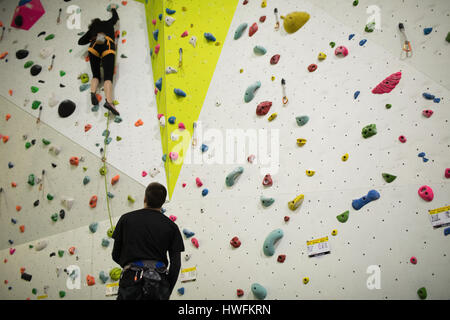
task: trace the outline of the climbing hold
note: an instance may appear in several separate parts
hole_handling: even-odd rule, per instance
[[[101,243],[102,247],[108,247],[110,243],[109,239],[105,238],[103,238]]]
[[[24,233],[25,229],[25,227],[26,226],[23,225],[19,226],[19,229],[21,233]]]
[[[34,86],[31,87],[31,92],[33,93],[37,93],[39,90],[39,88]]]
[[[360,91],[356,91],[354,94],[354,99],[357,99],[360,93]]]
[[[417,258],[413,256],[410,258],[410,262],[415,265],[416,263],[417,265]]]
[[[317,69],[317,65],[315,64],[310,64],[307,69],[308,69],[309,72],[313,72]]]
[[[191,241],[192,244],[197,248],[199,248],[199,244],[197,239],[196,238],[192,238]]]
[[[186,97],[186,93],[183,90],[176,88],[175,87],[174,92],[178,97]]]
[[[349,157],[348,153],[347,153],[341,157],[341,160],[345,162],[346,161],[347,161]]]
[[[261,197],[261,202],[264,207],[268,207],[272,205],[275,201],[275,199],[274,198],[270,198],[262,196]]]
[[[427,35],[431,33],[433,28],[432,27],[428,27],[423,29],[424,35]]]
[[[179,158],[179,154],[176,152],[170,152],[169,154],[169,158],[173,161],[175,161]]]
[[[426,118],[430,118],[433,114],[434,113],[433,111],[428,109],[429,110],[423,110],[422,112],[423,116],[428,117]]]
[[[253,23],[251,27],[249,29],[249,35],[250,37],[254,35],[258,30],[258,26],[257,23]]]
[[[308,277],[304,277],[302,280],[303,284],[307,285],[305,284],[309,283],[309,278]]]
[[[238,297],[240,297],[244,295],[244,291],[241,289],[237,289],[236,293]]]
[[[322,60],[321,61],[326,59],[327,55],[325,53],[321,52],[318,54],[318,60]]]
[[[263,183],[262,181],[263,186],[268,187],[272,186],[273,185],[273,181],[271,176],[272,175],[268,174],[264,176]]]
[[[166,68],[166,74],[177,73],[177,70],[169,66]]]
[[[171,219],[174,223],[177,219],[177,217],[173,215],[170,215],[169,217],[170,221]]]
[[[433,200],[434,196],[434,194],[432,188],[426,185],[424,185],[420,187],[418,191],[419,196],[424,200],[429,202]]]
[[[348,54],[348,49],[344,46],[338,46],[335,50],[335,55],[337,56],[341,56],[346,57]]]
[[[34,207],[37,207],[39,205],[40,201],[38,200],[36,200],[33,204]]]
[[[338,235],[337,234],[337,230],[335,229],[333,230],[332,230],[331,234],[334,236]]]
[[[24,49],[23,49],[16,51],[16,58],[20,60],[24,59],[29,55],[29,51]]]
[[[114,234],[115,227],[112,227],[108,229],[107,232],[107,236],[110,238],[112,238],[113,232]]]
[[[99,278],[103,284],[107,282],[109,280],[109,276],[104,273],[106,272],[102,271],[99,274]]]
[[[46,41],[54,39],[55,35],[53,34],[48,35],[45,39],[45,41]]]
[[[263,251],[266,256],[272,256],[275,252],[275,248],[274,246],[276,242],[282,238],[284,234],[282,230],[280,229],[276,229],[271,232],[266,238],[263,245]]]
[[[292,12],[287,15],[284,19],[284,21],[283,25],[286,32],[290,34],[294,33],[300,29],[309,20],[310,16],[307,12]]]
[[[208,151],[209,147],[207,146],[208,145],[202,144],[201,148],[201,152],[203,153],[207,151]]]
[[[66,72],[62,70],[60,72],[60,77],[62,77],[66,75]]]
[[[111,184],[114,185],[119,181],[120,177],[120,175],[117,175],[113,177],[111,181]]]
[[[98,223],[96,221],[95,223],[91,223],[89,226],[89,231],[90,229],[91,233],[95,233],[97,231],[98,227]]]
[[[176,19],[172,17],[168,16],[166,16],[165,19],[164,19],[167,26],[170,26],[174,23]]]
[[[302,138],[298,138],[300,139],[297,139],[297,144],[298,146],[302,146],[306,144],[307,140]]]
[[[79,158],[74,156],[75,157],[71,157],[69,161],[71,165],[76,166],[80,165],[79,164]]]
[[[216,38],[210,33],[204,33],[204,35],[205,39],[209,42],[215,42],[216,40]]]
[[[397,85],[399,82],[401,78],[402,74],[401,72],[398,72],[391,75],[378,84],[372,91],[373,94],[382,94],[391,92]]]
[[[427,298],[427,291],[425,287],[421,287],[423,288],[418,289],[417,293],[419,297],[419,298],[423,300]]]
[[[48,193],[47,196],[46,196],[49,201],[53,200],[54,198],[54,196],[52,194]]]
[[[11,115],[10,114],[6,114],[5,119],[7,122],[11,117]]]
[[[185,291],[185,289],[186,288],[182,287],[178,289],[177,290],[178,294],[183,295],[184,295]]]
[[[58,250],[58,256],[62,258],[64,255],[65,251],[63,250]]]
[[[76,248],[72,246],[72,247],[69,248],[68,251],[70,255],[74,255]]]
[[[9,140],[9,136],[2,136],[2,139],[3,143],[7,143]]]
[[[277,257],[277,261],[280,263],[284,263],[285,259],[286,259],[286,255],[280,255]]]
[[[190,44],[195,48],[196,46],[197,38],[194,36],[192,36],[189,41]]]
[[[348,40],[350,40],[356,35],[354,34],[350,34],[348,38]]]
[[[270,59],[270,63],[271,65],[275,65],[279,62],[280,56],[279,54],[276,54]]]
[[[375,21],[373,21],[369,22],[368,24],[366,24],[365,28],[365,32],[366,32],[370,33],[374,31],[375,27]]]
[[[247,103],[251,101],[254,98],[256,90],[257,90],[261,87],[261,83],[260,81],[256,81],[256,82],[248,87],[245,93],[244,97],[244,101]]]
[[[308,123],[309,119],[309,117],[307,116],[298,116],[297,118],[296,116],[296,121],[298,126],[303,126]]]
[[[392,106],[392,104],[387,104],[385,105],[386,109],[390,109]]]
[[[243,173],[244,169],[243,167],[239,167],[235,169],[230,173],[228,174],[225,181],[227,186],[230,187],[234,185],[239,176]]]
[[[196,179],[196,183],[197,187],[199,187],[203,186],[203,184],[201,180],[199,180],[201,179],[197,177]]]
[[[266,18],[266,16],[261,16],[259,19],[260,22],[263,23],[265,22]]]
[[[135,126],[138,127],[142,126],[144,123],[142,120],[143,119],[139,119],[135,122]]]
[[[366,126],[362,129],[362,136],[366,139],[372,136],[377,134],[377,129],[375,124],[371,124]]]
[[[48,241],[44,240],[39,241],[36,245],[35,248],[36,251],[41,251],[47,247],[48,243]]]
[[[429,100],[433,100],[435,97],[435,96],[429,93],[424,93],[422,94],[425,99]]]
[[[44,145],[47,145],[51,144],[51,141],[48,140],[44,138],[43,137],[42,141]]]
[[[75,110],[76,106],[75,103],[70,100],[65,100],[61,102],[58,109],[58,113],[60,117],[65,118],[70,117],[68,116],[72,115]]]
[[[446,168],[445,171],[444,175],[445,175],[446,178],[450,178],[450,168]]]
[[[155,47],[155,51],[154,49],[156,55],[157,53],[158,55],[160,48],[160,44],[157,44]]]
[[[267,6],[267,0],[263,0],[261,4],[261,7],[264,8]]]
[[[10,163],[9,161],[8,166],[10,169],[14,167],[14,165],[11,161]]]
[[[261,285],[257,283],[253,283],[251,287],[252,292],[257,299],[262,300],[266,298],[267,294],[267,290]]]
[[[169,124],[175,124],[176,120],[176,117],[173,116],[168,119]]]
[[[109,273],[109,275],[113,281],[118,281],[120,278],[122,273],[122,269],[118,267],[114,267],[116,268],[111,269]]]
[[[363,46],[367,41],[367,39],[364,39],[360,41],[359,44],[361,46]]]
[[[247,23],[243,23],[239,25],[235,32],[234,36],[234,40],[236,40],[240,38],[247,27],[248,25]]]
[[[448,227],[444,229],[444,236],[446,236],[450,234],[450,227]]]
[[[275,113],[271,114],[268,118],[268,121],[272,121],[277,117],[277,113]]]
[[[171,10],[173,9],[166,8],[166,13],[170,15],[174,14],[176,11],[177,10]]]
[[[93,276],[89,275],[88,274],[86,278],[87,284],[88,286],[92,286],[95,285],[95,278]]]
[[[288,206],[290,210],[294,211],[295,210],[300,206],[304,199],[304,195],[302,194],[300,194],[293,200],[289,202],[288,201]]]
[[[31,66],[30,73],[32,76],[36,76],[42,71],[42,67],[39,65],[35,64],[35,66],[34,64],[32,68]]]
[[[188,30],[184,31],[181,35],[182,38],[188,36],[188,31],[186,31]]]
[[[162,91],[162,78],[159,78],[155,83],[155,85],[159,91]]]
[[[309,176],[313,176],[315,173],[315,171],[311,170],[306,170],[306,175]]]
[[[92,208],[95,208],[97,204],[98,198],[95,194],[94,196],[92,196],[89,202],[89,206]]]
[[[393,182],[396,178],[396,176],[386,173],[382,173],[382,176],[384,180],[388,183],[389,183]]]
[[[266,115],[269,112],[272,105],[272,102],[268,101],[263,101],[265,102],[261,102],[257,107],[256,112],[257,115],[262,116]]]
[[[267,50],[263,47],[258,45],[256,46],[255,46],[253,50],[255,54],[259,55],[263,55],[267,53]]]
[[[35,184],[35,178],[34,174],[30,174],[28,177],[28,181],[27,181],[29,185],[34,186]]]
[[[11,247],[9,251],[10,255],[13,255],[15,253],[16,249],[12,248]]]
[[[398,139],[401,143],[405,143],[407,140],[405,136],[401,135],[401,137],[400,135]]]
[[[107,170],[106,166],[104,166],[100,168],[99,171],[100,175],[104,176],[105,174],[106,176]]]
[[[380,193],[375,190],[370,190],[367,195],[360,198],[361,199],[356,199],[352,201],[352,206],[355,210],[359,210],[364,206],[372,201],[376,200],[380,198]]]
[[[135,201],[135,199],[130,195],[128,195],[127,200],[132,203],[136,202]]]
[[[62,208],[59,213],[60,218],[63,219],[65,218],[65,212]]]
[[[230,242],[230,245],[235,248],[239,248],[241,246],[241,242],[237,236],[236,236],[232,238]]]

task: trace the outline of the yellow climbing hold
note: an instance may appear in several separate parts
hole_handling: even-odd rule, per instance
[[[293,211],[297,209],[303,201],[304,199],[304,195],[302,194],[300,194],[293,200],[289,202],[288,201],[288,205],[289,209]]]
[[[240,73],[243,73],[244,71],[244,69],[240,69]]]
[[[261,4],[261,7],[264,8],[267,6],[267,1],[265,0],[263,0]]]
[[[321,60],[325,60],[327,56],[325,53],[321,52],[318,54],[318,59]]]
[[[277,117],[277,113],[274,113],[270,115],[268,119],[268,121],[272,121]]]
[[[335,228],[334,231],[333,229],[331,234],[334,236],[336,236],[338,232]]]
[[[305,284],[305,285],[309,282],[309,278],[308,277],[304,277],[302,280],[303,284]]]
[[[275,80],[275,76],[272,76],[271,79],[273,82]]]
[[[307,12],[291,12],[293,13],[289,13],[286,17],[281,17],[284,18],[284,28],[286,32],[291,34],[296,32],[297,31],[309,20],[310,16]]]
[[[343,155],[341,159],[343,160],[341,161],[345,161],[344,162],[348,160],[349,156],[347,152],[345,155]]]
[[[305,139],[300,138],[296,140],[298,141],[297,142],[298,146],[302,146],[306,144],[307,140]]]
[[[309,176],[313,176],[315,173],[315,171],[311,170],[306,170],[306,175]]]

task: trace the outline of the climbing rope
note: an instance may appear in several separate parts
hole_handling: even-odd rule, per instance
[[[108,214],[110,222],[111,228],[112,229],[113,229],[113,225],[112,221],[110,205],[109,201],[108,190],[107,178],[106,174],[107,172],[106,160],[107,160],[106,156],[107,148],[107,139],[108,137],[105,137],[104,142],[104,150],[102,159],[103,165],[102,170],[103,168],[103,173],[105,185],[105,190],[107,206]],[[107,127],[106,129],[109,137],[109,123],[110,123],[109,110],[106,117],[107,119]]]

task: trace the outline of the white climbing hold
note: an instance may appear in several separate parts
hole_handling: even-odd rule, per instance
[[[179,140],[179,136],[177,135],[173,132],[171,135],[171,140],[174,141],[178,141]]]
[[[67,208],[69,211],[72,207],[74,202],[74,199],[72,198],[67,197],[63,196],[61,202],[61,204]]]
[[[156,168],[153,168],[149,173],[149,175],[153,178],[158,174],[161,172]]]
[[[36,251],[41,251],[47,247],[48,243],[48,241],[44,240],[42,240],[38,242],[35,247]]]
[[[165,70],[166,74],[178,73],[177,72],[177,70],[176,69],[169,66],[166,68],[166,72]]]
[[[49,102],[48,103],[50,107],[53,107],[57,105],[58,103],[59,102],[54,93],[52,93],[49,99]]]
[[[43,48],[40,52],[40,56],[42,59],[46,59],[51,55],[53,54],[54,50],[54,48],[52,47],[45,47],[47,48]]]
[[[192,36],[189,41],[190,44],[195,48],[196,46],[197,38],[194,36]]]
[[[166,22],[167,26],[171,26],[175,21],[176,19],[172,17],[168,16],[165,17],[165,24]]]

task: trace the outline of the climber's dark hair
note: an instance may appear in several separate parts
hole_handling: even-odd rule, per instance
[[[149,208],[161,208],[164,203],[165,203],[167,194],[167,191],[165,187],[159,183],[155,182],[153,182],[147,186],[145,193],[145,202]]]
[[[91,27],[95,27],[97,25],[101,22],[101,19],[97,18],[93,19],[92,19],[90,24],[89,24],[88,28],[91,29]]]

